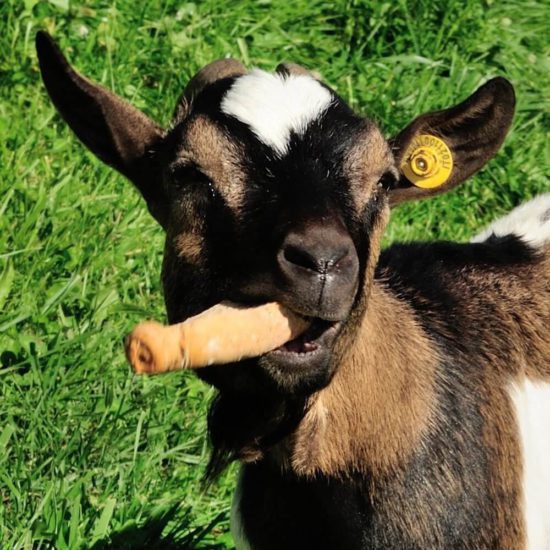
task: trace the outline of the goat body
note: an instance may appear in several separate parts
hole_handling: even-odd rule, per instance
[[[448,191],[480,169],[499,149],[511,124],[515,101],[512,85],[500,77],[489,81],[459,105],[419,116],[388,142],[373,121],[356,115],[337,94],[304,69],[286,63],[273,74],[247,70],[236,60],[222,60],[208,65],[191,80],[178,103],[170,130],[164,130],[121,98],[74,72],[49,35],[38,33],[37,48],[42,76],[53,103],[77,135],[99,158],[132,180],[167,235],[162,276],[169,323],[178,323],[225,300],[245,305],[276,302],[308,320],[308,329],[297,338],[260,357],[200,369],[197,375],[220,390],[208,414],[213,451],[207,475],[214,478],[232,459],[244,462],[232,516],[237,548],[272,549],[550,549],[550,286],[547,207],[531,210],[541,229],[533,238],[531,221],[512,234],[525,209],[492,228],[478,243],[396,245],[381,253],[380,242],[391,206]],[[444,149],[444,178],[429,179],[440,161],[430,142]]]
[[[382,254],[361,333],[330,384],[309,401],[307,414],[282,445],[259,462],[243,466],[233,516],[235,539],[243,528],[252,548],[331,548],[362,549],[493,548],[506,549],[550,547],[550,372],[548,330],[550,323],[550,249],[534,250],[512,235],[476,244],[440,243],[391,247]]]

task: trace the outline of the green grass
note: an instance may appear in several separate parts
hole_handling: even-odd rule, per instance
[[[488,221],[535,194],[549,189],[547,139],[549,83],[547,8],[542,2],[450,0],[437,6],[427,1],[368,2],[352,0],[234,1],[208,0],[192,3],[163,0],[135,1],[3,0],[0,11],[0,548],[130,548],[178,545],[189,548],[232,548],[228,520],[235,467],[212,488],[203,490],[200,483],[208,453],[204,416],[212,391],[191,375],[181,373],[155,378],[134,378],[125,363],[120,340],[137,321],[147,317],[164,318],[159,278],[163,237],[131,185],[102,165],[80,145],[54,111],[41,85],[33,44],[36,29],[50,30],[80,71],[114,89],[165,125],[183,85],[202,64],[228,54],[263,68],[273,68],[280,60],[292,60],[318,70],[355,108],[376,118],[390,136],[416,115],[428,109],[446,107],[464,98],[489,76],[505,75],[515,84],[519,101],[514,127],[500,154],[479,174],[450,195],[397,209],[387,233],[387,241],[440,238],[467,239]]]

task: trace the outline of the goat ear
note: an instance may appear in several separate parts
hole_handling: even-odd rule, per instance
[[[389,192],[391,206],[404,201],[428,197],[448,191],[477,171],[495,155],[504,140],[512,121],[515,104],[515,96],[513,87],[506,79],[498,77],[489,81],[463,102],[449,109],[428,113],[417,118],[394,138],[390,141],[400,172],[400,176],[396,184]]]
[[[41,31],[36,34],[36,45],[41,73],[46,88],[56,108],[80,140],[100,159],[120,172],[134,183],[144,197],[151,213],[162,226],[166,223],[166,203],[154,156],[151,152],[155,149],[163,138],[164,132],[148,117],[110,91],[83,77],[73,70],[55,42],[47,33]]]

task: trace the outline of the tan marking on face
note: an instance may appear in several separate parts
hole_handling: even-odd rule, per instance
[[[385,171],[393,167],[393,159],[389,146],[378,128],[369,121],[365,126],[363,133],[349,152],[345,162],[344,171],[350,182],[350,190],[356,211],[360,212],[368,200],[375,191],[378,181]]]
[[[192,232],[186,232],[178,235],[175,239],[175,246],[178,256],[186,260],[190,263],[195,264],[200,262],[203,248],[203,239],[202,235]]]
[[[187,130],[187,142],[185,156],[197,164],[200,168],[212,181],[214,187],[220,194],[231,209],[238,212],[242,206],[243,197],[244,177],[242,167],[242,153],[238,145],[227,137],[214,123],[203,116],[199,116],[190,123]]]

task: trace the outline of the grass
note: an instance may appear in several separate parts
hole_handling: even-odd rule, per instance
[[[54,111],[41,85],[33,45],[34,32],[41,28],[53,33],[74,64],[85,74],[109,86],[166,125],[181,88],[200,65],[227,54],[264,68],[273,68],[279,60],[294,60],[317,70],[355,108],[376,118],[390,136],[418,113],[458,102],[490,76],[505,75],[515,83],[519,101],[514,127],[500,154],[479,174],[450,195],[397,209],[387,233],[387,241],[438,238],[466,239],[493,218],[535,194],[549,190],[547,149],[549,80],[547,9],[542,1],[421,1],[370,2],[355,0],[277,2],[269,0],[207,0],[190,3],[162,0],[130,1],[4,0],[0,6],[0,546],[4,548],[232,548],[228,520],[235,467],[214,487],[204,491],[200,483],[208,453],[204,415],[213,391],[186,373],[148,379],[132,377],[122,355],[121,338],[142,317],[164,318],[159,278],[163,237],[131,185],[102,165],[78,143]]]

